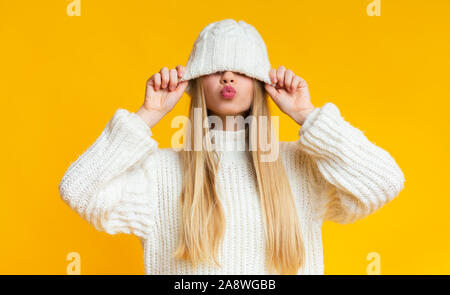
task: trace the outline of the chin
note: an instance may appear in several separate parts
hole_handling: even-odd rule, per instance
[[[219,110],[215,113],[219,113],[225,116],[235,116],[242,113],[246,111],[246,109],[234,109],[224,108]]]
[[[239,99],[236,97],[232,100],[225,100],[221,98],[220,100],[216,100],[216,103],[214,103],[214,107],[210,108],[207,104],[207,108],[211,110],[215,113],[217,114],[221,114],[223,116],[235,116],[239,114],[243,113],[249,110],[251,106],[247,106],[244,104],[242,104],[242,101],[236,101]]]

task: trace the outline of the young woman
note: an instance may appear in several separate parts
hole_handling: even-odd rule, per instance
[[[336,105],[330,102],[320,107],[313,107],[306,82],[284,66],[271,68],[264,43],[255,28],[244,22],[227,19],[209,24],[203,29],[195,43],[186,67],[179,65],[174,69],[163,68],[148,79],[144,104],[134,113],[121,108],[117,110],[99,137],[67,170],[59,185],[60,195],[67,204],[97,229],[111,234],[126,233],[138,236],[143,244],[146,274],[323,274],[323,254],[320,228],[325,220],[346,223],[354,222],[376,211],[400,193],[404,186],[404,175],[389,153],[369,141],[362,132],[345,121]],[[190,113],[182,148],[159,148],[151,130],[176,104],[185,91],[191,98]],[[268,107],[269,96],[279,108],[301,126],[298,140],[294,142],[279,142],[274,131]],[[270,149],[263,149],[263,142],[270,143]],[[226,120],[239,117],[244,120]]]

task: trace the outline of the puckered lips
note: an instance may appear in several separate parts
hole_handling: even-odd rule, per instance
[[[223,97],[223,98],[227,99],[231,99],[235,96],[236,92],[236,91],[232,86],[228,85],[227,85],[222,88],[221,93]]]

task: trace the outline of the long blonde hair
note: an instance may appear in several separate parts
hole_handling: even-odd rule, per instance
[[[183,186],[180,197],[181,219],[180,242],[174,254],[175,258],[189,261],[194,267],[201,262],[213,260],[220,267],[217,257],[217,252],[223,240],[225,231],[224,210],[218,197],[216,189],[216,177],[218,166],[218,158],[216,151],[203,149],[199,151],[182,149],[179,154],[184,167]],[[262,153],[259,147],[250,151],[253,165],[257,180],[257,187],[262,210],[266,239],[266,265],[270,273],[287,274],[297,274],[298,270],[304,266],[304,248],[298,215],[284,166],[280,157],[273,161],[260,161]],[[254,83],[253,100],[251,107],[247,113],[257,120],[263,116],[270,118],[270,112],[268,106],[268,94],[265,90],[263,82],[253,79]],[[205,97],[200,77],[190,81],[191,92],[190,119],[192,123],[195,108],[201,108],[203,123],[208,114]],[[267,119],[267,141],[278,140],[273,134],[271,119]],[[258,124],[249,124],[253,126],[251,131],[246,127],[246,136],[256,131]],[[186,136],[189,140],[194,138],[194,128],[191,128]],[[202,138],[211,139],[205,135],[206,131],[201,127]],[[207,140],[207,145],[212,142]]]

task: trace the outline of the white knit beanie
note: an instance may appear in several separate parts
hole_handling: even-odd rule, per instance
[[[269,72],[271,68],[265,43],[257,30],[251,25],[241,20],[237,22],[232,19],[224,19],[224,20],[213,22],[204,27],[195,41],[186,66],[184,75],[179,81],[188,80],[219,71],[233,71],[241,73],[269,84],[275,86],[270,79]],[[190,85],[188,85],[184,92],[190,94]]]

